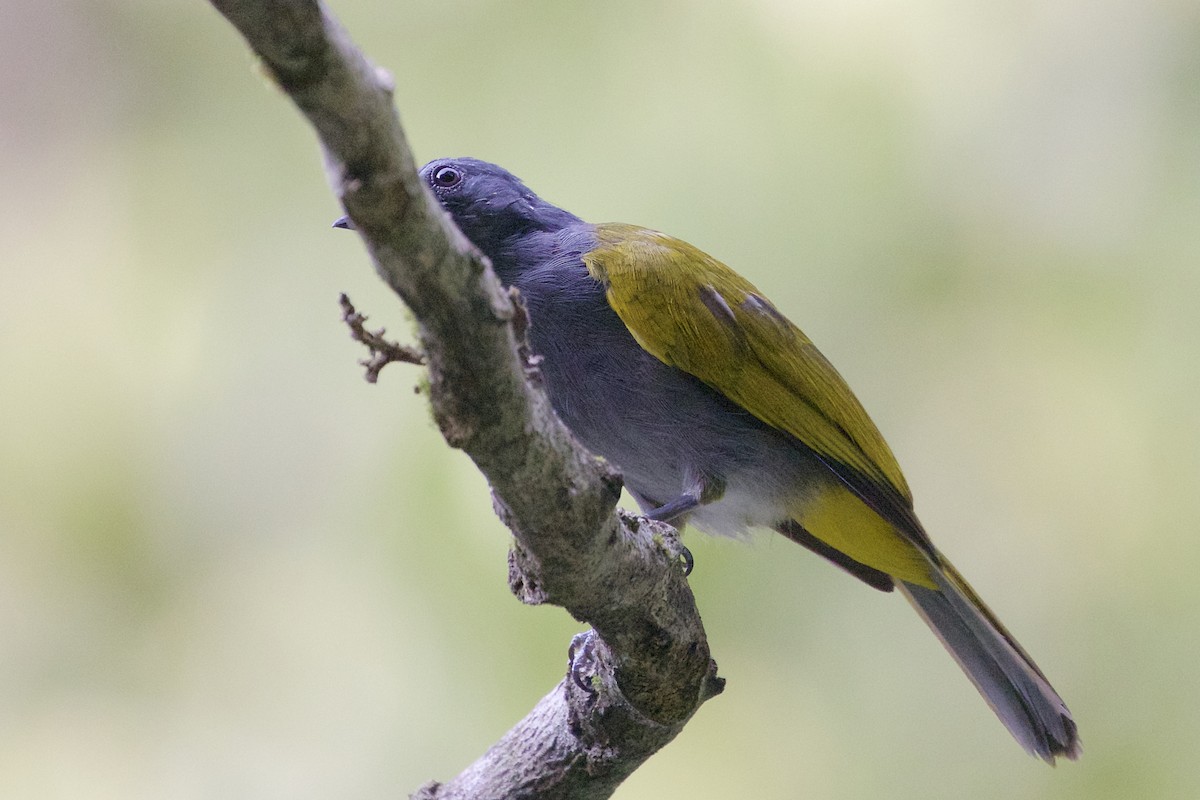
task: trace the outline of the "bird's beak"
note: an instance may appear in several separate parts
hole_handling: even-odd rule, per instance
[[[341,228],[350,230],[354,230],[355,227],[348,215],[340,217],[332,223],[332,227],[337,228]]]

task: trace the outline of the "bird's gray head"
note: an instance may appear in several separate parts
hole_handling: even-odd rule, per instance
[[[552,231],[580,222],[577,217],[541,199],[508,171],[494,164],[471,158],[434,159],[420,170],[421,177],[464,234],[483,252],[494,259],[505,249],[513,247],[517,241],[532,233],[543,231]]]

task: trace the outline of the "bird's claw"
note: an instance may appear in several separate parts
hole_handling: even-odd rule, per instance
[[[679,556],[683,559],[684,567],[684,576],[687,577],[692,573],[694,566],[694,558],[689,549],[681,544]]]
[[[592,686],[590,678],[584,674],[587,662],[591,660],[594,636],[590,630],[575,636],[572,640],[568,650],[568,674],[573,682],[580,690],[593,697],[598,694],[596,689]]]

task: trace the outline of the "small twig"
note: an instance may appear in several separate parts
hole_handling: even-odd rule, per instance
[[[397,362],[425,365],[425,357],[418,349],[391,341],[385,338],[386,329],[381,328],[376,331],[369,331],[363,326],[368,317],[357,311],[346,294],[342,293],[338,298],[343,312],[342,318],[349,328],[351,337],[369,348],[370,355],[369,359],[361,359],[358,363],[366,368],[365,379],[371,383],[376,383],[380,372],[388,363]]]

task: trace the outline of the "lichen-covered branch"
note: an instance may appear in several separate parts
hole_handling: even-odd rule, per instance
[[[420,788],[420,798],[602,798],[678,732],[702,702],[721,690],[702,626],[678,559],[679,545],[672,528],[615,513],[620,477],[579,446],[556,418],[538,385],[536,364],[522,348],[524,317],[480,256],[431,201],[420,182],[391,99],[391,78],[368,62],[325,7],[314,0],[210,0],[243,35],[269,73],[314,127],[324,149],[330,181],[362,238],[378,273],[412,310],[429,372],[431,404],[446,442],[465,451],[490,480],[497,512],[515,535],[509,574],[514,592],[527,603],[555,602],[595,628],[577,643],[575,669],[525,719],[456,779]]]

